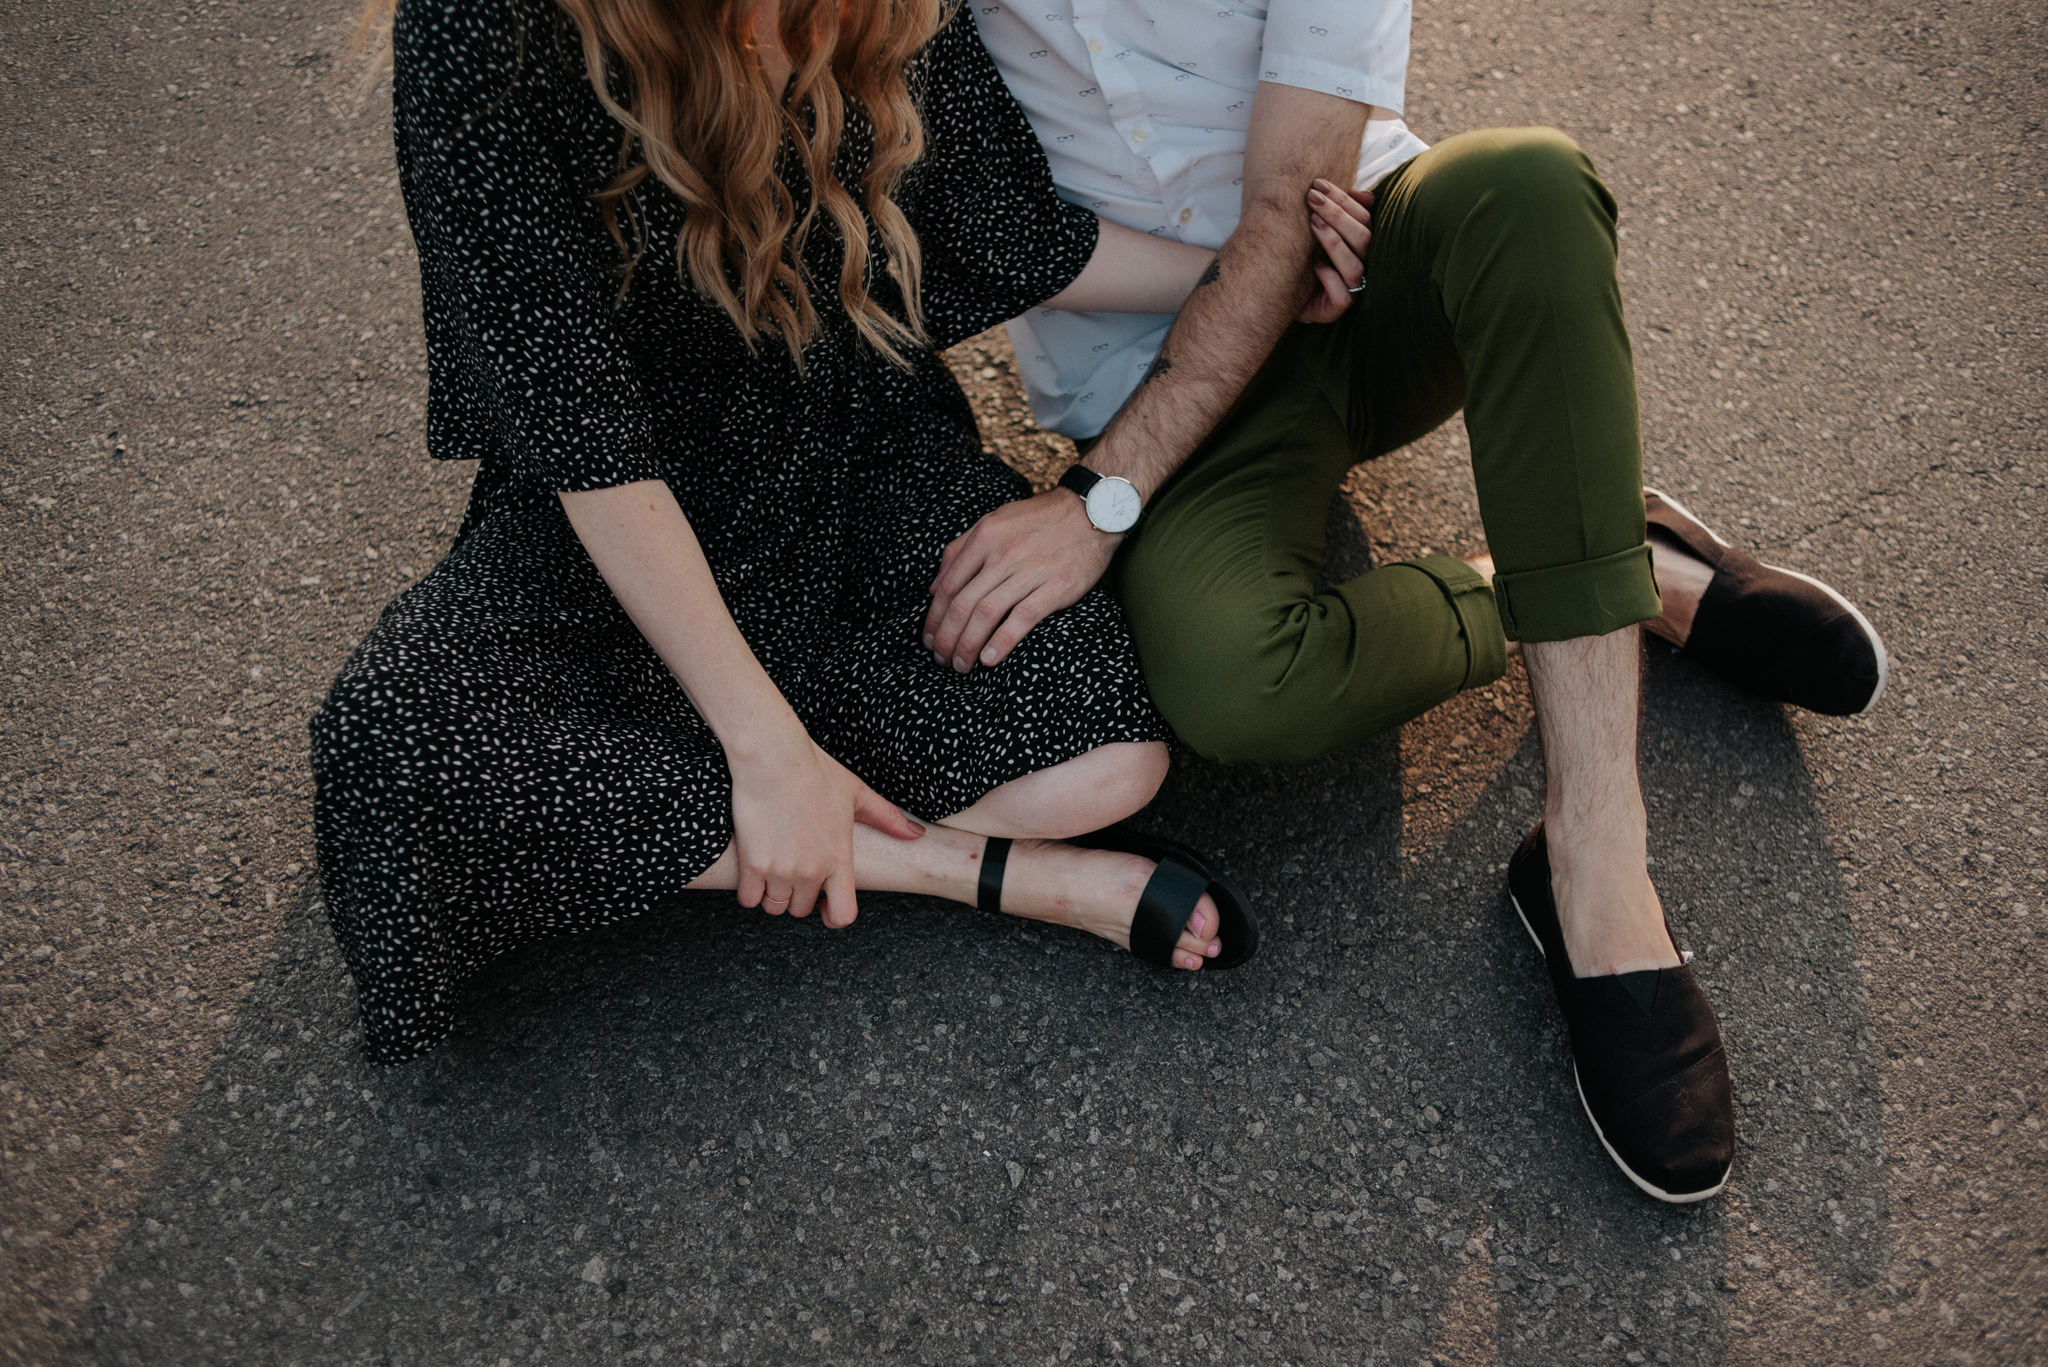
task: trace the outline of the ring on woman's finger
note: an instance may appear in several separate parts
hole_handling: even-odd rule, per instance
[[[792,899],[788,897],[776,897],[764,895],[761,902],[765,906],[771,906],[786,907],[790,905]]]
[[[1356,284],[1347,287],[1350,294],[1357,295],[1365,290],[1367,283],[1366,278],[1362,277]]]

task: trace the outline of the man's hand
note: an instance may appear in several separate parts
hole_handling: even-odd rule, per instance
[[[1088,522],[1082,501],[1059,489],[994,510],[945,549],[924,628],[924,641],[940,661],[964,672],[975,664],[1000,664],[1028,632],[1047,615],[1074,602],[1101,578],[1122,538],[1101,533]],[[1327,179],[1317,178],[1305,193],[1307,220],[1317,253],[1312,263],[1318,286],[1299,317],[1302,322],[1325,323],[1340,317],[1355,301],[1349,289],[1364,280],[1363,258],[1370,242],[1371,194],[1368,190],[1347,191]],[[1162,358],[1147,375],[1145,385],[1168,374],[1173,367]],[[1219,279],[1214,262],[1195,287],[1198,291]]]
[[[1070,491],[1058,488],[993,510],[945,548],[924,628],[924,642],[941,662],[965,673],[976,661],[986,666],[999,665],[1038,621],[1081,598],[1105,573],[1122,538],[1100,532],[1088,521],[1082,501]]]
[[[1179,312],[1155,363],[1089,452],[1090,469],[1127,479],[1149,500],[1229,409],[1313,296],[1323,296],[1321,312],[1342,313],[1332,292],[1349,288],[1362,274],[1370,206],[1331,197],[1339,177],[1349,181],[1371,107],[1299,87],[1261,82],[1254,97],[1247,134],[1242,218]],[[1093,530],[1077,497],[1059,489],[990,514],[946,549],[926,625],[927,646],[958,670],[1000,662],[1042,617],[1079,599],[1105,572],[1120,539]],[[1304,199],[1304,188],[1320,178],[1323,203]]]

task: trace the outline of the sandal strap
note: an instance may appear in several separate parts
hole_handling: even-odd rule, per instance
[[[1149,962],[1171,967],[1171,955],[1199,900],[1209,887],[1210,874],[1169,854],[1160,859],[1142,894],[1130,928],[1130,948],[1134,956]]]
[[[1012,843],[1010,838],[988,836],[978,877],[976,903],[982,911],[1001,912],[1001,893],[1007,860]]]

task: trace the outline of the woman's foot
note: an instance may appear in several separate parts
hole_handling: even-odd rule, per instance
[[[1131,925],[1141,897],[1157,866],[1152,860],[1120,852],[1085,849],[1059,841],[1020,839],[1011,844],[1002,880],[1001,909],[1004,913],[1080,929],[1130,950]],[[1194,970],[1222,952],[1217,936],[1221,918],[1210,895],[1202,894],[1171,954],[1175,968]]]

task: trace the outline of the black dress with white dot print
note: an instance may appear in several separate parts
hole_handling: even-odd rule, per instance
[[[961,810],[997,786],[1111,742],[1163,740],[1116,603],[1100,588],[1037,627],[1003,666],[958,675],[920,645],[928,589],[944,544],[1027,487],[982,447],[967,401],[935,352],[896,369],[858,338],[836,295],[841,248],[831,231],[813,230],[804,257],[824,329],[798,367],[773,339],[751,352],[724,313],[680,280],[673,251],[683,207],[650,179],[636,206],[649,246],[622,293],[621,253],[591,197],[615,172],[620,134],[588,83],[574,26],[547,0],[405,0],[393,33],[396,141],[405,201],[418,246],[429,359],[429,454],[480,463],[467,514],[448,558],[386,609],[312,721],[316,841],[328,916],[358,986],[366,1054],[379,1064],[409,1060],[445,1040],[461,981],[507,949],[642,914],[701,874],[731,842],[730,780],[721,746],[607,589],[570,527],[555,495],[660,477],[679,498],[742,634],[819,744],[889,799],[930,820]],[[1077,276],[1096,243],[1094,216],[1055,197],[1042,152],[963,16],[935,37],[913,67],[928,147],[897,197],[923,248],[923,311],[935,347],[949,346],[1043,301]],[[872,130],[850,111],[837,169],[842,183],[858,185]],[[901,292],[878,265],[867,288],[900,317]],[[802,204],[809,189],[787,144],[781,172]]]

